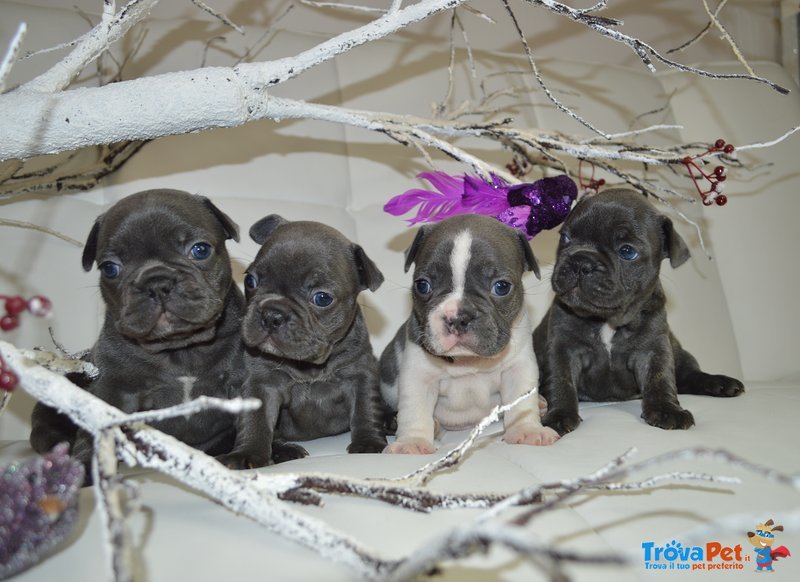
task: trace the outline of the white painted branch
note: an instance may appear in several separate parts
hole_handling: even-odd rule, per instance
[[[232,68],[210,68],[172,73],[116,83],[95,88],[83,88],[47,94],[61,86],[66,78],[78,69],[78,64],[63,61],[55,68],[59,72],[49,72],[10,94],[0,95],[0,160],[18,159],[126,140],[140,140],[223,127],[234,127],[251,121],[270,117],[266,88],[290,79],[310,68],[358,46],[389,35],[413,23],[460,4],[467,0],[424,0],[337,36],[295,56],[262,63],[245,63]],[[86,48],[88,56],[97,52]]]
[[[50,93],[64,89],[82,72],[84,68],[98,57],[114,43],[119,40],[136,24],[146,17],[159,0],[130,0],[126,6],[115,16],[110,5],[105,5],[101,22],[76,42],[76,46],[68,56],[49,70],[23,85],[20,90]]]
[[[322,522],[292,509],[273,494],[265,493],[269,488],[254,486],[254,476],[229,470],[214,459],[163,433],[146,425],[135,425],[121,430],[125,440],[116,439],[116,453],[126,463],[154,469],[169,475],[192,488],[208,495],[235,513],[247,516],[268,529],[313,549],[326,558],[347,564],[360,575],[367,578],[377,578],[388,563],[348,536],[329,527]],[[19,377],[21,387],[39,401],[69,415],[74,422],[95,436],[99,436],[109,427],[126,424],[126,417],[124,413],[76,386],[64,378],[33,363],[11,344],[0,341],[0,355]],[[99,476],[97,467],[95,477]]]
[[[14,63],[17,59],[27,28],[26,23],[22,22],[19,25],[10,43],[7,51],[0,64],[0,94],[4,91],[7,78],[10,73]]]

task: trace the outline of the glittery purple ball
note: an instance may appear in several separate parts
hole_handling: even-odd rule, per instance
[[[531,206],[522,205],[520,206],[512,206],[496,216],[499,221],[515,229],[525,230],[528,221],[531,213]]]
[[[23,462],[15,462],[0,469],[0,579],[4,579],[37,563],[57,544],[71,532],[77,521],[78,511],[78,496],[84,475],[83,465],[69,458],[66,445],[59,445],[46,455]]]
[[[530,212],[524,229],[531,238],[543,230],[554,228],[563,222],[570,210],[573,202],[577,197],[577,187],[573,180],[566,175],[560,175],[554,177],[544,178],[532,183],[516,185],[509,188],[507,198],[513,209],[519,207],[530,207]]]

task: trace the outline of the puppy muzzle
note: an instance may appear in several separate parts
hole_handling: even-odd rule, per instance
[[[142,269],[124,289],[122,308],[116,325],[121,333],[136,340],[144,346],[150,346],[153,352],[212,339],[215,333],[214,327],[222,312],[225,304],[223,297],[194,275],[159,265]]]
[[[617,272],[613,265],[604,258],[602,254],[588,250],[577,250],[570,252],[563,252],[558,256],[552,277],[552,285],[555,293],[563,301],[572,307],[582,309],[593,315],[603,315],[620,307],[622,303],[621,287],[617,281]]]
[[[316,325],[311,317],[303,313],[289,302],[281,299],[268,298],[251,302],[243,327],[243,338],[246,345],[272,355],[289,359],[316,364],[323,364],[331,354],[332,342],[327,340],[327,334]]]

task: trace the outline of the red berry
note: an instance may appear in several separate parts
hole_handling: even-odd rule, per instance
[[[691,163],[692,163],[692,158],[688,156],[682,158],[681,163],[688,165]]]
[[[717,176],[716,178],[718,182],[724,182],[727,178],[727,176],[725,175],[719,175],[721,176]]]
[[[0,318],[0,330],[5,331],[10,331],[18,327],[19,323],[19,319],[15,316],[6,315]]]
[[[7,391],[11,391],[15,389],[18,383],[18,378],[15,373],[10,370],[0,369],[0,389]]]
[[[723,149],[726,145],[726,141],[720,138],[715,141],[714,146],[715,149]]]
[[[19,296],[13,296],[7,298],[5,302],[5,307],[6,311],[9,316],[14,317],[18,315],[23,312],[27,308],[27,304],[23,297]]]
[[[714,169],[714,173],[717,177],[721,176],[725,174],[725,168],[722,166],[716,166]]]
[[[727,196],[720,194],[715,199],[716,204],[720,206],[724,206],[728,201]]]
[[[43,317],[48,315],[51,313],[52,303],[48,298],[40,295],[36,295],[30,299],[27,304],[27,308],[30,313],[38,317]]]
[[[723,149],[724,153],[729,154],[733,153],[735,149],[735,147],[731,144],[727,144]]]

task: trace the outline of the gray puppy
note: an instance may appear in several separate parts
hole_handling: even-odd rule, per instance
[[[680,406],[677,393],[735,397],[745,389],[740,381],[723,375],[710,375],[701,371],[695,358],[681,346],[668,327],[664,293],[659,277],[661,261],[667,257],[674,269],[689,259],[689,250],[669,219],[657,212],[641,194],[627,189],[613,189],[581,200],[572,211],[561,228],[561,238],[552,277],[555,300],[532,336],[540,372],[540,390],[548,403],[548,413],[542,421],[562,435],[575,429],[579,424],[578,401],[617,401],[642,397],[642,417],[648,424],[665,429],[687,429],[695,423],[692,414]]]
[[[473,426],[489,413],[495,405],[509,403],[530,390],[535,393],[504,414],[504,440],[511,444],[550,445],[559,435],[541,424],[536,389],[538,375],[530,338],[533,328],[525,301],[522,274],[527,271],[540,272],[525,235],[487,216],[465,215],[449,218],[433,225],[423,225],[406,253],[405,270],[415,263],[412,313],[381,355],[381,391],[389,407],[397,411],[397,439],[386,448],[386,453],[429,454],[435,451],[433,440],[438,428],[457,430]]]
[[[376,290],[384,280],[382,274],[361,248],[330,227],[316,222],[304,221],[290,222],[277,215],[270,215],[254,224],[250,231],[251,238],[262,246],[244,278],[248,306],[241,333],[247,348],[245,359],[248,376],[243,391],[245,396],[259,398],[263,404],[261,409],[240,415],[237,422],[237,437],[234,451],[219,460],[233,468],[252,468],[306,456],[306,449],[288,440],[308,440],[352,431],[349,453],[381,452],[386,443],[383,421],[383,407],[378,388],[377,362],[373,354],[366,325],[356,298],[365,289]]]
[[[233,281],[225,240],[238,240],[238,227],[205,197],[175,190],[148,190],[123,198],[97,219],[85,244],[81,263],[88,272],[96,262],[101,275],[100,286],[106,309],[104,325],[88,359],[98,367],[101,374],[86,387],[90,392],[127,413],[164,408],[204,395],[225,398],[236,396],[243,380],[243,349],[239,333],[245,298]],[[174,436],[192,446],[213,455],[230,451],[235,438],[233,416],[219,411],[208,411],[153,423],[155,427]],[[33,411],[31,443],[36,452],[44,453],[61,441],[73,443],[71,454],[88,465],[92,454],[92,438],[54,410],[38,403]]]

